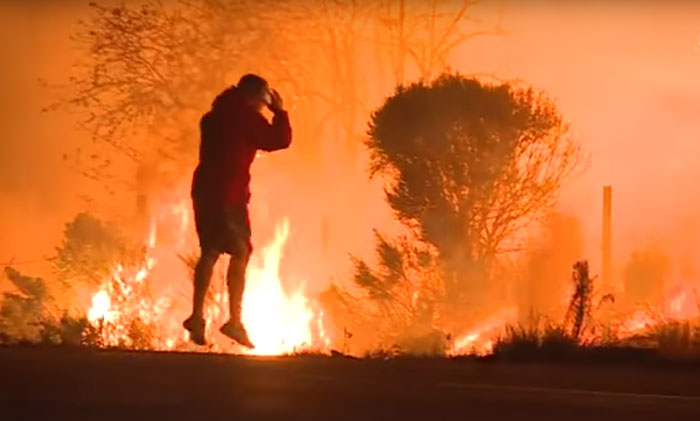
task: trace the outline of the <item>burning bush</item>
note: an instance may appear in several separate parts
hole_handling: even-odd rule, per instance
[[[17,290],[3,294],[2,306],[0,308],[0,338],[9,343],[25,342],[55,344],[96,346],[105,345],[103,340],[104,326],[95,324],[86,310],[79,310],[77,314],[71,314],[65,309],[60,308],[44,280],[24,275],[8,266],[5,270],[6,276]],[[54,289],[52,293],[67,292],[73,301],[79,290],[86,289],[91,296],[114,269],[115,261],[133,265],[143,253],[143,248],[130,246],[115,228],[86,213],[81,213],[65,226],[63,244],[57,248],[57,255],[52,259],[61,291]],[[134,328],[134,337],[143,338],[143,328]],[[138,343],[141,348],[148,348],[141,339]]]

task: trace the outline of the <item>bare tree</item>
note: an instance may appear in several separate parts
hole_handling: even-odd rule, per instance
[[[486,25],[474,15],[474,8],[479,2],[475,0],[450,1],[442,0],[432,0],[424,2],[414,2],[403,0],[383,0],[380,9],[380,30],[378,34],[379,42],[383,45],[382,52],[388,51],[395,85],[403,85],[406,80],[406,67],[412,64],[416,68],[419,80],[426,82],[447,70],[449,57],[453,50],[466,41],[483,36],[497,35],[502,32],[498,25]]]
[[[196,140],[188,124],[183,124],[183,118],[202,111],[217,91],[227,84],[232,73],[250,61],[249,54],[262,46],[260,41],[265,39],[270,28],[247,16],[254,16],[261,8],[254,2],[245,1],[221,2],[212,0],[200,1],[180,0],[173,5],[157,0],[149,0],[139,7],[128,6],[124,3],[114,8],[92,3],[93,12],[91,20],[81,23],[81,28],[73,38],[87,53],[83,61],[79,63],[77,75],[71,79],[73,92],[69,103],[87,111],[86,126],[93,134],[95,138],[106,142],[133,160],[140,160],[148,146],[134,140],[133,131],[145,128],[160,135],[166,146],[160,143],[159,152],[168,157],[175,158],[184,151],[191,152]]]

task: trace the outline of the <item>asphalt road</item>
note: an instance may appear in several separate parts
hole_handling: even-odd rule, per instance
[[[301,357],[264,359],[217,355],[162,353],[100,352],[87,350],[20,348],[0,348],[0,420],[34,419],[41,420],[245,420],[249,419],[360,420],[380,419],[469,420],[700,420],[700,366],[659,367],[598,365],[555,365],[485,363],[466,360],[429,359],[359,360],[341,358]]]

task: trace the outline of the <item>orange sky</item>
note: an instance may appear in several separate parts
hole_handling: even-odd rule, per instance
[[[631,250],[657,240],[677,255],[688,254],[700,270],[700,253],[691,251],[700,245],[700,188],[696,184],[700,174],[700,2],[615,2],[493,1],[480,5],[480,14],[488,20],[501,16],[504,35],[473,40],[459,48],[452,57],[451,67],[463,73],[491,73],[504,78],[520,78],[549,93],[557,102],[592,161],[588,171],[565,188],[559,209],[580,216],[586,232],[586,255],[597,268],[602,185],[614,185],[614,230],[615,252],[618,263],[629,255]],[[59,240],[63,224],[86,205],[80,196],[97,191],[92,183],[78,176],[60,157],[85,137],[65,115],[39,113],[40,108],[50,102],[46,90],[38,86],[37,79],[62,80],[68,75],[75,54],[68,39],[73,24],[86,7],[51,1],[23,2],[0,2],[0,40],[1,62],[0,101],[0,262],[31,260],[50,254]]]

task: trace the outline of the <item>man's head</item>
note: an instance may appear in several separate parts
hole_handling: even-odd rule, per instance
[[[258,75],[252,74],[245,74],[239,81],[237,85],[237,90],[253,108],[259,111],[263,109],[270,101],[269,87],[267,81]]]

